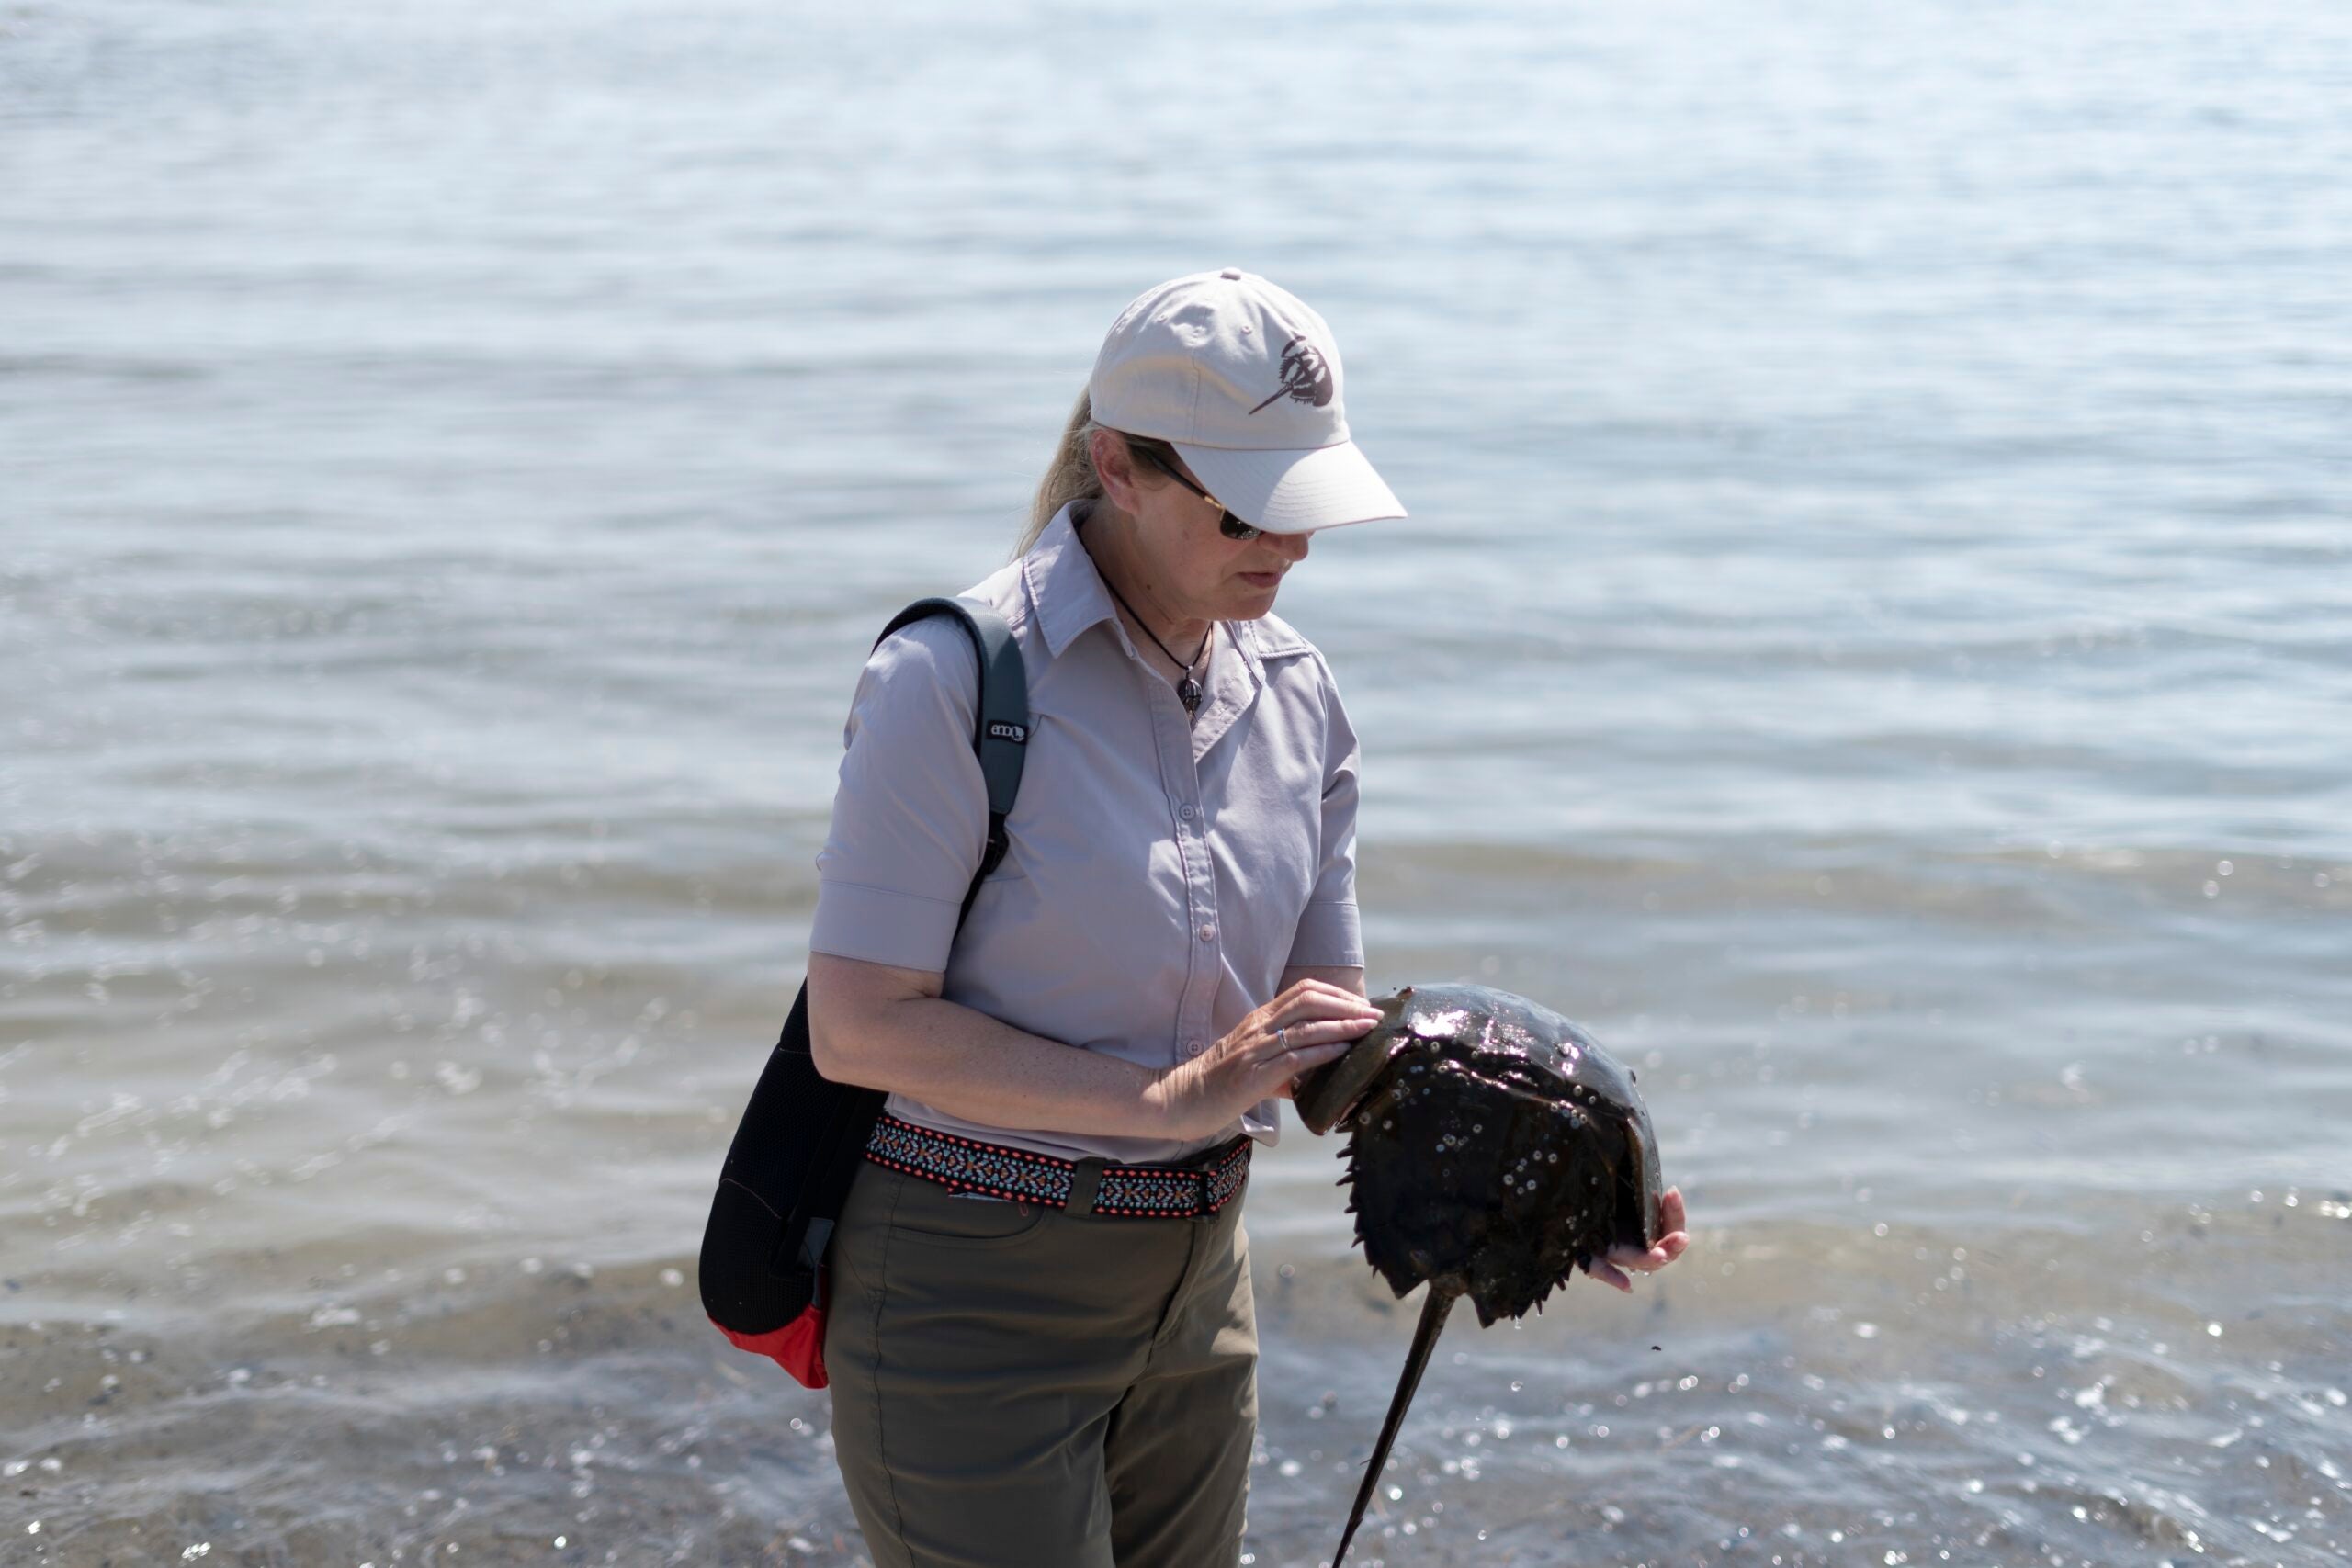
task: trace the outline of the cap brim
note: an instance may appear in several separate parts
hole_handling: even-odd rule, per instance
[[[1352,441],[1324,447],[1297,450],[1251,450],[1171,443],[1194,477],[1229,510],[1266,532],[1292,534],[1352,523],[1406,517],[1408,513]]]

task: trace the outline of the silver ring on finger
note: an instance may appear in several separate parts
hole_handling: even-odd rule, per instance
[[[1280,1049],[1285,1051],[1289,1049],[1287,1042],[1286,1026],[1280,1026],[1277,1032],[1277,1043]]]

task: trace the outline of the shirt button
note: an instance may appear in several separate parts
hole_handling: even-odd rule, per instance
[[[1180,806],[1178,814],[1181,819],[1191,821],[1196,814],[1195,808],[1191,803],[1185,803]]]
[[[1204,942],[1212,942],[1216,939],[1216,929],[1214,923],[1204,923],[1198,928],[1198,935],[1200,940]]]
[[[1204,1048],[1204,1043],[1198,1040],[1190,1040],[1185,1043],[1184,1050],[1187,1056],[1196,1057],[1202,1054]]]

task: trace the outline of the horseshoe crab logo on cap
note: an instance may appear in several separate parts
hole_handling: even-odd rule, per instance
[[[1282,353],[1279,374],[1282,384],[1276,392],[1249,412],[1252,415],[1285,394],[1299,401],[1317,407],[1328,406],[1335,393],[1332,375],[1321,352],[1303,336],[1294,336],[1285,345]]]

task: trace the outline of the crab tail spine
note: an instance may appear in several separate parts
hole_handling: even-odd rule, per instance
[[[1460,1292],[1459,1287],[1441,1282],[1431,1282],[1403,1372],[1356,1497],[1351,1513],[1330,1568],[1340,1568],[1353,1537],[1372,1498],[1405,1416],[1451,1309]]]

